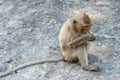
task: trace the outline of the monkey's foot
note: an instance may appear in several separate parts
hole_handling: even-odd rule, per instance
[[[94,65],[89,65],[82,68],[87,71],[93,71],[97,72],[101,70],[100,69],[98,66]]]

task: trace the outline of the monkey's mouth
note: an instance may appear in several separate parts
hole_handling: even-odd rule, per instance
[[[87,34],[89,32],[86,31],[82,31],[83,34]]]

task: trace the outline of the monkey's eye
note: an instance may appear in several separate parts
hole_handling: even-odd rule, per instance
[[[90,26],[85,26],[83,27],[88,28]]]
[[[81,26],[84,28],[88,28],[90,26]]]
[[[78,21],[74,20],[73,23],[76,24],[77,22]]]

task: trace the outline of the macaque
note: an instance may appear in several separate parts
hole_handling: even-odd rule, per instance
[[[19,70],[33,65],[46,63],[63,61],[65,60],[66,61],[73,62],[77,62],[79,61],[81,65],[81,66],[84,70],[91,71],[99,71],[99,67],[98,67],[95,65],[90,65],[88,62],[87,45],[89,41],[94,41],[95,39],[94,35],[90,33],[91,23],[91,21],[88,15],[84,13],[81,13],[73,18],[69,18],[63,25],[60,31],[59,36],[59,44],[62,52],[62,56],[64,57],[59,57],[45,60],[41,61],[42,60],[34,61],[22,64],[15,68],[11,70],[4,73],[0,74],[0,78],[4,77],[10,74],[15,73]]]
[[[62,53],[63,59],[66,61],[73,62],[77,62],[79,61],[81,65],[82,69],[86,70],[87,71],[98,71],[100,70],[98,66],[91,64],[89,64],[88,59],[87,46],[89,41],[93,41],[95,40],[95,36],[90,32],[91,25],[91,21],[88,15],[83,12],[82,12],[73,18],[71,18],[67,19],[67,20],[63,25],[60,31],[59,36],[59,43]]]

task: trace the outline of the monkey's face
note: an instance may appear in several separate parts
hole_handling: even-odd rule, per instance
[[[85,34],[90,32],[91,24],[87,24],[83,23],[79,22],[81,23],[77,23],[75,26],[77,31],[83,34]]]
[[[90,24],[86,24],[79,27],[81,27],[81,33],[85,34],[90,32],[91,25]]]
[[[76,30],[83,34],[89,33],[90,31],[91,25],[91,21],[89,17],[89,16],[84,13],[85,14],[81,14],[75,17],[74,22],[74,23]]]

